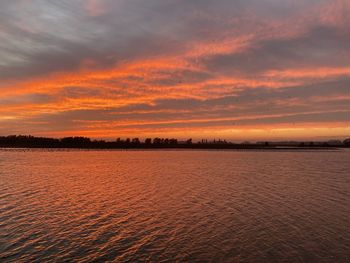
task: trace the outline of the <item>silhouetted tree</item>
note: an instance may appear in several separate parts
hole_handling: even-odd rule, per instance
[[[153,140],[153,144],[156,145],[160,145],[161,143],[161,139],[159,138],[154,138]]]
[[[141,144],[140,143],[140,142],[139,138],[133,138],[132,140],[132,144],[137,145]]]
[[[82,147],[80,148],[88,147],[91,143],[91,142],[90,138],[82,137],[64,137],[66,138],[62,138],[60,141],[62,145],[62,146],[70,148],[71,147]]]
[[[176,145],[178,143],[177,139],[172,138],[172,139],[169,140],[169,143],[172,145]]]

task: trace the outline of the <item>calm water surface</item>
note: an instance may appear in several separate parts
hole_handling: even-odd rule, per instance
[[[146,261],[159,262],[166,261],[193,262],[350,262],[350,151],[328,152],[285,152],[193,151],[96,151],[0,150],[0,262],[44,262],[48,261],[63,262],[71,261],[88,262],[118,261],[133,262]]]

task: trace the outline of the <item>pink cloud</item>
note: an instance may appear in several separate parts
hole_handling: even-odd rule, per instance
[[[100,16],[106,13],[107,11],[107,9],[105,5],[103,0],[87,0],[86,3],[85,8],[89,15],[92,16]]]

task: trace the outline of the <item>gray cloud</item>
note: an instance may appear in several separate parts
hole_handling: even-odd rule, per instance
[[[31,1],[14,0],[0,3],[1,16],[0,45],[0,58],[4,61],[0,65],[0,79],[22,78],[47,74],[52,72],[69,71],[78,68],[84,59],[90,59],[96,62],[95,66],[108,67],[124,61],[173,53],[186,49],[186,43],[193,41],[201,41],[211,39],[219,39],[233,33],[237,36],[241,34],[246,34],[248,30],[261,30],[267,20],[280,19],[297,15],[302,10],[315,6],[327,1],[275,1],[270,0],[260,1],[256,0],[244,1],[240,0],[202,1],[161,1],[157,0],[145,1],[134,0],[130,1],[97,1],[106,11],[98,16],[90,16],[85,7],[89,1],[70,1],[66,0],[58,1],[46,1],[41,0]],[[278,64],[278,60],[282,58],[287,60],[286,65],[290,64],[290,56],[298,58],[297,52],[292,52],[293,47],[308,53],[306,40],[311,45],[316,44],[316,53],[318,45],[321,49],[331,46],[335,49],[338,42],[335,34],[331,32],[315,33],[307,37],[288,41],[284,40],[274,40],[263,43],[247,53],[236,56],[210,58],[208,62],[209,69],[240,67],[247,70],[263,67],[264,62],[274,65]],[[248,24],[246,16],[254,14]],[[257,66],[252,60],[257,54],[261,58],[255,58]]]
[[[20,95],[8,97],[3,99],[1,97],[0,100],[0,105],[6,106],[11,105],[17,105],[29,103],[30,104],[34,103],[35,104],[39,104],[51,102],[55,101],[55,98],[52,96],[48,94],[38,93],[34,93],[32,94]]]
[[[227,74],[235,74],[252,75],[270,70],[277,70],[319,67],[343,67],[349,65],[349,60],[350,52],[348,44],[350,41],[350,30],[339,29],[335,27],[325,26],[317,26],[304,34],[296,37],[289,38],[264,40],[256,43],[244,52],[224,55],[216,55],[203,58],[202,62],[210,71],[217,72],[223,72]]]

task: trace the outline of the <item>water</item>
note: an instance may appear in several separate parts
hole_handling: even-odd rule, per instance
[[[150,261],[155,262],[169,261],[214,262],[350,262],[350,151],[326,152],[182,151],[112,151],[0,150],[0,262],[31,262],[62,261],[98,262],[105,261],[120,262]]]

